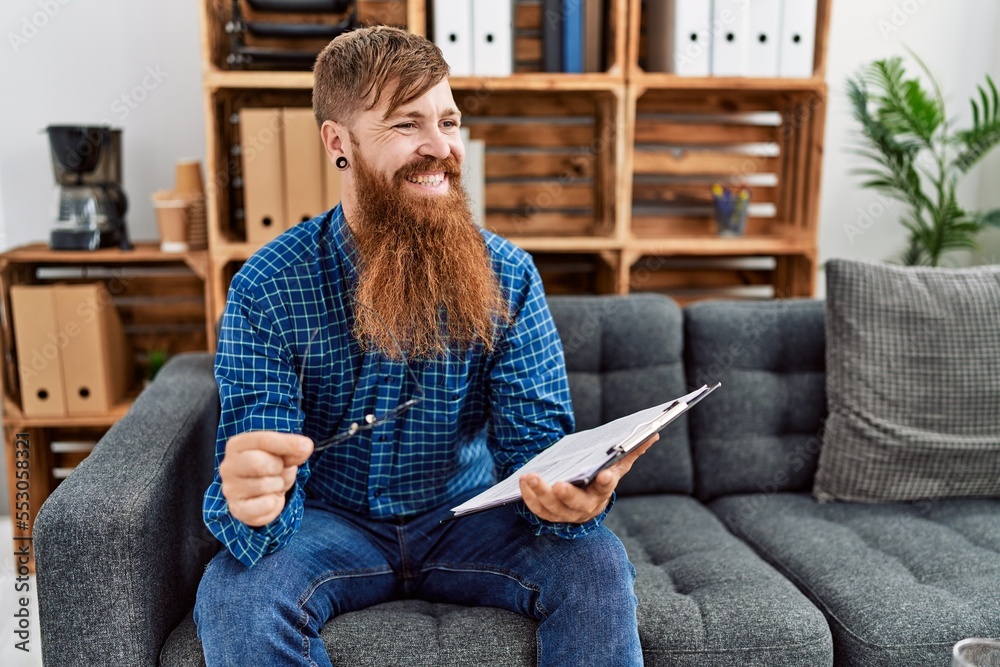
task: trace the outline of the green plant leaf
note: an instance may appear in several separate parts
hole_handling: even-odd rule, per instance
[[[977,212],[974,217],[976,223],[980,228],[989,226],[1000,228],[1000,209],[994,209],[994,210],[983,212]]]
[[[973,116],[972,128],[956,133],[955,142],[960,148],[952,164],[963,173],[967,173],[984,156],[993,148],[1000,143],[1000,96],[992,78],[986,75],[986,87],[978,86],[979,101],[974,97],[970,99]]]

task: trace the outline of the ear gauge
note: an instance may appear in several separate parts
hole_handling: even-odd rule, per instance
[[[349,165],[347,158],[344,156],[339,156],[335,161],[336,167],[341,170],[346,170]]]

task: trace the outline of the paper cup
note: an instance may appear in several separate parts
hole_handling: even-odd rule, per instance
[[[174,190],[178,193],[184,195],[204,195],[204,189],[201,168],[201,162],[197,160],[188,160],[176,163],[175,170],[175,186]]]
[[[188,251],[188,225],[186,211],[187,201],[180,199],[175,200],[154,200],[154,205],[161,244],[161,251],[165,252],[176,253]]]

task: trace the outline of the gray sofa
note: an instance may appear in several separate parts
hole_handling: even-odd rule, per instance
[[[565,346],[578,427],[586,428],[663,401],[709,381],[720,380],[724,386],[671,427],[625,479],[608,523],[624,541],[637,571],[640,631],[647,665],[846,666],[948,665],[951,645],[965,636],[1000,636],[1000,500],[961,500],[873,505],[816,502],[810,494],[826,411],[824,363],[824,305],[821,301],[705,302],[682,309],[664,296],[638,295],[626,297],[554,297],[549,301]],[[191,613],[199,575],[218,546],[200,523],[201,496],[210,479],[218,406],[209,354],[176,357],[41,509],[34,525],[43,657],[51,665],[203,665]],[[534,665],[534,623],[506,611],[404,600],[337,617],[324,628],[323,638],[336,665]]]

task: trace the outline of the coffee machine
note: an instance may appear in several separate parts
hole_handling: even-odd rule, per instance
[[[54,250],[94,250],[100,248],[117,247],[127,251],[131,249],[124,216],[127,209],[127,200],[121,185],[121,130],[103,126],[50,126],[46,128],[49,140],[56,188],[53,198],[53,225],[50,235],[50,247]]]

